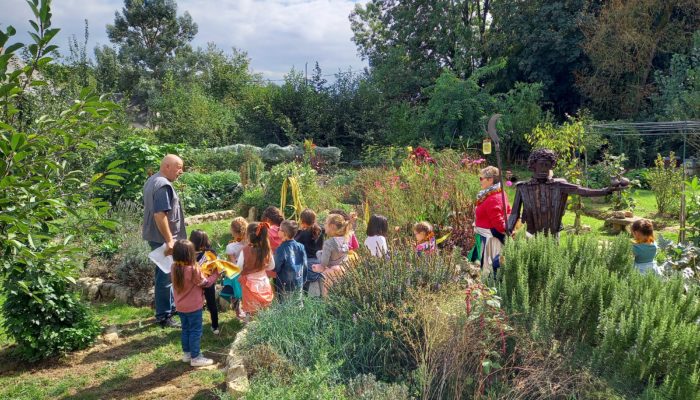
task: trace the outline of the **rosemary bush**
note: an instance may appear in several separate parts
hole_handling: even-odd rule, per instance
[[[592,347],[594,358],[593,365],[606,376],[623,383],[637,393],[645,390],[649,396],[663,395],[669,398],[696,398],[700,393],[699,381],[700,339],[700,291],[694,287],[687,289],[679,277],[663,280],[651,275],[644,276],[633,270],[628,238],[621,236],[610,242],[600,242],[594,237],[569,237],[558,242],[550,237],[538,236],[527,240],[521,238],[508,242],[503,254],[506,260],[499,288],[506,307],[528,326],[535,335],[544,338],[554,337],[564,341],[573,340]]]

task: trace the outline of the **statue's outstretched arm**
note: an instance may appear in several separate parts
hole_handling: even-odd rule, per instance
[[[584,197],[599,197],[608,195],[613,192],[612,188],[596,189],[587,188],[582,186],[566,182],[562,182],[558,184],[560,184],[564,192],[568,194],[578,195]]]
[[[522,203],[521,191],[516,187],[516,192],[513,205],[511,211],[510,217],[508,218],[507,225],[507,230],[506,234],[509,234],[513,232],[517,223],[520,218]]]

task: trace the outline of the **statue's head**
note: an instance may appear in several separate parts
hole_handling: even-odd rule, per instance
[[[528,169],[534,172],[533,178],[540,180],[546,180],[550,177],[550,172],[556,164],[557,156],[554,151],[547,149],[537,149],[531,153],[528,159]]]

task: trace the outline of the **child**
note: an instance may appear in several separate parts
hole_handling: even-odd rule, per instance
[[[248,318],[248,315],[254,315],[257,311],[270,305],[273,299],[273,292],[268,278],[266,272],[274,270],[275,265],[269,242],[269,235],[270,227],[268,223],[264,222],[254,223],[248,225],[247,229],[248,245],[243,248],[237,261],[237,265],[242,268],[239,278],[243,295],[241,303],[241,310]]]
[[[631,231],[634,238],[634,243],[632,248],[635,259],[635,267],[642,273],[652,272],[658,275],[663,275],[656,263],[655,259],[657,251],[657,246],[655,242],[653,227],[652,222],[646,219],[639,219],[632,224]]]
[[[191,366],[196,367],[208,366],[213,364],[213,360],[203,357],[200,352],[200,346],[202,331],[203,286],[211,286],[218,278],[218,271],[214,273],[205,279],[202,274],[197,263],[195,247],[189,240],[178,240],[174,245],[173,252],[172,283],[175,302],[181,321],[181,342],[183,353],[182,362],[189,362]]]
[[[231,222],[230,229],[232,239],[226,247],[226,253],[227,257],[230,262],[236,263],[241,252],[245,245],[245,237],[248,224],[244,217],[237,217]],[[237,317],[243,319],[240,308],[240,301],[242,298],[242,290],[237,276],[233,278],[224,278],[221,296],[231,300],[232,306],[236,311]]]
[[[305,249],[307,258],[307,266],[304,273],[304,291],[308,293],[308,287],[311,282],[318,282],[321,278],[321,274],[312,271],[311,266],[320,262],[316,256],[317,252],[321,251],[323,244],[323,229],[316,223],[316,215],[314,211],[307,208],[300,214],[301,228],[296,235],[294,239],[303,245]]]
[[[326,218],[325,229],[327,238],[324,242],[320,257],[319,255],[320,263],[312,266],[313,271],[322,274],[322,279],[309,285],[309,295],[315,297],[327,295],[327,289],[332,285],[333,281],[338,279],[344,272],[342,265],[348,259],[349,245],[348,230],[349,232],[349,223],[340,214],[331,214]]]
[[[349,214],[344,211],[339,209],[330,210],[330,214],[337,214],[342,216],[346,222],[350,224],[348,229],[349,247],[349,251],[356,251],[359,247],[359,242],[357,239],[354,231],[357,219],[357,212],[352,212]]]
[[[207,233],[201,230],[194,230],[190,235],[189,239],[195,247],[197,253],[196,258],[199,268],[206,262],[216,258],[216,254],[211,250],[211,246]],[[206,302],[206,306],[210,314],[212,326],[211,327],[212,331],[215,335],[219,335],[218,322],[218,311],[216,299],[216,285],[214,284],[204,287],[204,294]]]
[[[303,245],[294,240],[298,230],[297,222],[291,220],[284,220],[280,226],[280,231],[283,241],[277,249],[274,254],[275,271],[277,276],[275,280],[275,289],[279,296],[280,301],[284,301],[295,292],[300,292],[303,286],[303,277],[307,262],[307,258],[306,251]]]
[[[372,215],[369,220],[367,227],[367,237],[364,242],[365,245],[373,256],[378,257],[382,257],[388,255],[388,249],[386,240],[386,236],[388,232],[388,222],[386,217],[379,215]]]
[[[432,254],[436,249],[436,240],[434,234],[432,225],[429,223],[424,221],[417,223],[413,226],[413,229],[417,244],[416,247],[416,251],[418,255],[427,254]]]
[[[265,209],[262,215],[262,222],[268,223],[270,227],[269,231],[270,233],[269,237],[270,247],[273,253],[282,242],[282,240],[279,236],[279,231],[280,225],[284,218],[280,210],[276,207],[271,206]]]

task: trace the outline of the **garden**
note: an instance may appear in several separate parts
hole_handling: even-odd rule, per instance
[[[339,73],[336,83],[323,82],[320,66],[310,84],[293,72],[282,85],[256,83],[245,54],[226,55],[215,48],[192,50],[186,40],[163,54],[163,65],[154,59],[132,61],[149,53],[134,47],[126,17],[141,13],[146,20],[164,12],[181,31],[192,30],[192,18],[175,19],[176,2],[125,3],[123,23],[108,28],[121,50],[97,48],[95,65],[73,37],[69,57],[59,54],[50,0],[28,0],[30,41],[17,43],[15,27],[0,25],[0,399],[202,398],[206,399],[700,399],[700,184],[687,153],[700,147],[686,131],[653,138],[631,127],[622,137],[600,128],[602,120],[625,118],[697,119],[697,92],[700,63],[700,33],[670,9],[668,23],[688,33],[687,49],[674,41],[648,74],[656,87],[645,108],[625,98],[623,115],[615,115],[603,100],[579,104],[581,111],[569,116],[567,99],[545,83],[518,81],[503,91],[513,67],[502,57],[465,72],[462,62],[438,72],[419,64],[411,48],[402,57],[387,49],[369,30],[395,30],[398,40],[414,26],[378,1],[358,6],[351,16],[356,42],[373,61],[371,73],[356,81]],[[304,208],[314,209],[322,223],[335,209],[358,215],[354,233],[363,244],[371,215],[384,215],[389,223],[387,257],[374,257],[362,246],[326,297],[273,303],[245,324],[228,303],[221,300],[220,333],[212,332],[205,312],[202,351],[215,365],[198,369],[181,362],[180,331],[158,327],[153,314],[154,266],[142,237],[144,180],[156,172],[166,153],[181,156],[186,170],[173,184],[187,217],[187,231],[205,230],[220,256],[231,239],[230,221],[238,215],[257,222],[267,206],[279,206],[286,219],[298,219]],[[593,199],[570,195],[559,235],[527,235],[521,225],[505,240],[499,274],[485,277],[467,255],[475,243],[475,206],[483,167],[501,166],[504,191],[512,204],[518,184],[534,179],[526,160],[531,150],[553,149],[559,157],[553,175],[595,190],[630,182],[626,189]],[[660,275],[643,274],[636,269],[628,225],[641,217],[653,221]],[[438,250],[431,254],[416,254],[413,225],[424,220],[433,226]],[[602,29],[613,16],[634,11],[617,4],[581,13]],[[603,47],[593,33],[579,27],[590,68],[603,68],[592,44]],[[491,143],[482,126],[492,113],[504,114],[496,126],[502,143]],[[620,93],[595,93],[597,74],[575,87],[582,93],[616,100]],[[502,21],[516,18],[496,5],[494,32],[504,44]],[[243,367],[232,385],[231,358]],[[411,71],[423,71],[432,81],[422,82]],[[193,58],[201,60],[202,71],[191,72]],[[394,18],[406,22],[405,29],[387,23]],[[145,128],[134,123],[145,115],[150,124]]]

